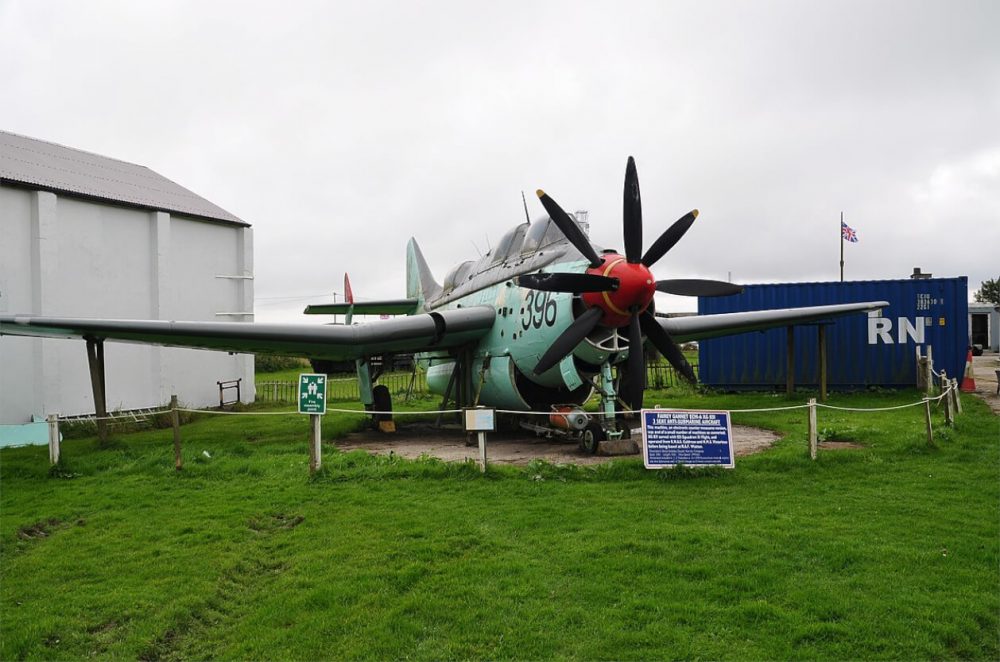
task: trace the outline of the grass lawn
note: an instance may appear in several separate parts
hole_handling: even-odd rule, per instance
[[[937,412],[937,447],[926,446],[921,408],[866,414],[820,410],[820,427],[829,438],[863,443],[861,450],[822,451],[816,463],[807,459],[804,411],[734,415],[734,422],[772,428],[786,435],[772,450],[738,460],[736,470],[647,472],[632,458],[592,468],[534,464],[525,469],[495,466],[483,477],[474,465],[337,452],[332,440],[360,423],[360,415],[329,415],[324,419],[325,469],[313,479],[307,478],[307,417],[201,417],[183,427],[186,469],[174,473],[170,429],[120,435],[108,450],[89,438],[65,441],[62,465],[50,472],[44,446],[0,451],[0,658],[283,659],[355,658],[810,659],[999,659],[1000,647],[1000,420],[976,399],[967,396],[955,429],[945,429]],[[777,396],[650,393],[648,405],[735,409],[789,404]],[[831,404],[865,407],[891,406],[919,399],[913,391],[832,396]],[[433,399],[412,406],[433,408]]]

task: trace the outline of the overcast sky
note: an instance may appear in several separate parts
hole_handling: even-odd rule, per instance
[[[359,300],[404,296],[406,239],[415,235],[438,279],[524,218],[520,192],[525,190],[533,217],[543,211],[531,192],[542,187],[568,210],[589,209],[592,237],[597,244],[620,248],[622,183],[627,155],[635,155],[642,189],[646,244],[692,207],[702,214],[687,236],[655,268],[656,277],[705,277],[747,282],[835,280],[839,277],[839,213],[861,238],[846,247],[846,279],[906,278],[916,265],[936,276],[969,276],[970,291],[1000,270],[1000,1],[927,2],[523,2],[63,2],[0,0],[0,128],[148,166],[254,225],[257,319],[299,321],[304,303],[328,301],[348,271]],[[664,296],[657,309],[694,310],[695,300]]]

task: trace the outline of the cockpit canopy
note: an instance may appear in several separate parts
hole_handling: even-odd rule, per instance
[[[445,291],[449,291],[465,282],[472,273],[473,261],[465,261],[456,266],[446,275],[442,286]]]
[[[464,284],[477,273],[486,269],[506,264],[512,266],[555,243],[565,241],[565,237],[559,228],[547,216],[531,222],[519,224],[504,234],[495,248],[477,261],[465,261],[455,266],[445,277],[442,287],[443,291],[447,293]],[[589,234],[589,225],[586,220],[585,212],[578,212],[573,218],[585,234]]]
[[[530,227],[526,222],[513,228],[504,235],[492,253],[491,260],[492,264],[500,264],[512,257],[516,257],[520,255],[523,241]]]
[[[544,219],[534,221],[524,238],[521,249],[521,253],[534,253],[554,243],[566,239],[561,230],[546,216]],[[589,223],[581,222],[580,218],[571,216],[584,233],[589,236]]]

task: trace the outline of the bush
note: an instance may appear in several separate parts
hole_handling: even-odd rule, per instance
[[[295,357],[271,355],[258,355],[255,355],[255,372],[262,373],[277,372],[302,367],[308,367],[309,363],[306,359]]]

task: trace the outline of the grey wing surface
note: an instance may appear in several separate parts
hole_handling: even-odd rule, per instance
[[[684,342],[725,336],[754,331],[759,331],[786,326],[820,321],[837,317],[880,309],[890,305],[885,301],[866,302],[744,312],[738,312],[676,318],[656,318],[660,325],[678,342]]]
[[[337,325],[267,324],[236,322],[200,322],[66,318],[38,316],[0,316],[0,335],[63,338],[89,338],[123,342],[247,353],[275,354],[336,360],[344,360],[385,353],[429,351],[459,346],[485,335],[494,324],[495,310],[484,306],[434,312],[351,326]]]

